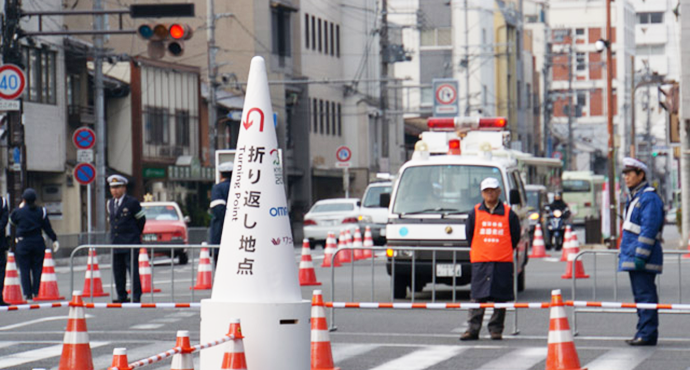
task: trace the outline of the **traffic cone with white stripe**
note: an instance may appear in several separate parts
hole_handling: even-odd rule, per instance
[[[364,247],[363,256],[365,259],[374,257],[371,249],[374,245],[370,226],[366,226],[365,230],[363,246]]]
[[[19,277],[16,265],[14,253],[8,251],[8,255],[4,280],[3,300],[7,303],[15,305],[18,304],[24,304],[28,303],[23,299],[22,291],[21,290]]]
[[[177,332],[177,336],[176,343],[175,347],[179,347],[182,349],[181,353],[175,354],[172,359],[171,370],[194,370],[192,351],[192,348],[190,344],[189,331],[185,330],[181,330]]]
[[[102,285],[102,281],[98,263],[97,256],[95,248],[89,248],[87,263],[87,268],[85,276],[85,280],[83,290],[83,296],[88,297],[100,297],[107,296],[110,294],[104,291]],[[93,285],[93,292],[91,292],[91,285]]]
[[[311,319],[311,370],[340,370],[334,366],[332,351],[328,331],[328,326],[325,312],[323,299],[321,290],[315,290],[313,293]]]
[[[340,267],[341,265],[339,259],[340,255],[337,255],[335,260],[332,259],[337,249],[335,242],[335,236],[333,232],[329,232],[326,241],[326,245],[324,249],[324,258],[321,267],[331,267],[331,263],[335,267]]]
[[[317,286],[322,284],[317,281],[315,273],[314,267],[311,256],[309,240],[307,239],[303,239],[303,243],[301,259],[299,266],[299,278],[300,286]]]
[[[210,253],[208,248],[202,248],[200,253],[196,283],[195,287],[190,287],[190,289],[197,290],[208,290],[212,289],[213,282],[211,261],[210,260]]]
[[[532,254],[529,255],[529,258],[539,258],[550,257],[550,255],[546,254],[545,249],[545,245],[542,232],[541,225],[537,224],[535,228],[534,237],[532,247]]]
[[[141,285],[142,293],[161,292],[161,289],[153,288],[152,273],[147,252],[145,248],[140,248],[140,251],[138,259],[140,280]]]
[[[67,327],[64,337],[62,354],[60,360],[58,370],[92,370],[94,369],[84,310],[84,304],[82,300],[82,294],[79,290],[73,292],[72,300],[69,305],[70,306]]]
[[[226,370],[230,369],[235,370],[247,370],[246,358],[244,351],[243,337],[239,319],[230,319],[230,325],[229,336],[234,336],[234,339],[228,342],[223,358],[221,369]]]
[[[345,231],[341,231],[339,235],[338,242],[338,250],[344,249],[343,251],[338,253],[338,257],[339,262],[344,263],[352,263],[352,255],[350,250],[346,248],[348,243]]]
[[[54,262],[51,249],[45,249],[45,255],[40,282],[39,293],[34,299],[36,301],[64,300],[64,296],[60,296],[57,282],[57,278],[55,273]]]
[[[568,250],[571,246],[571,241],[572,235],[573,233],[570,225],[566,225],[565,234],[563,238],[562,253],[560,261],[563,262],[567,261],[568,255],[569,254]]]
[[[573,269],[573,261],[579,252],[579,241],[578,243],[576,234],[573,232],[571,235],[571,241],[569,245],[567,258],[566,271],[564,275],[562,275],[562,279],[572,279]],[[584,266],[581,260],[578,259],[575,264],[575,279],[585,279],[590,277],[585,273]]]
[[[127,351],[126,348],[115,348],[113,351],[113,358],[111,366],[109,370],[115,369],[122,370],[129,370],[133,369],[129,366],[127,355]]]
[[[550,309],[550,321],[548,337],[548,349],[546,363],[546,370],[586,370],[581,367],[579,359],[573,339],[572,333],[570,329],[561,294],[561,290],[552,290],[552,299]]]
[[[363,253],[363,248],[362,237],[359,226],[358,227],[354,229],[354,237],[352,247],[353,245],[354,251],[354,260],[359,260],[366,259],[366,258]]]

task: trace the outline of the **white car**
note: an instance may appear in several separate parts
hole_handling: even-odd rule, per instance
[[[325,241],[329,232],[334,232],[337,238],[341,230],[352,230],[357,226],[360,213],[361,200],[352,198],[337,198],[317,201],[304,217],[303,229],[304,237],[310,240],[312,248],[317,244],[325,245]]]
[[[363,232],[368,225],[370,227],[375,245],[384,245],[386,242],[386,236],[385,232],[388,219],[388,207],[381,204],[382,195],[387,194],[389,200],[393,184],[389,181],[383,182],[376,182],[369,184],[364,193],[359,218],[360,222],[360,226]]]

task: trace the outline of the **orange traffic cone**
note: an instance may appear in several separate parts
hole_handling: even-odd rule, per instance
[[[304,239],[303,243],[301,259],[299,266],[299,278],[300,286],[312,286],[321,285],[321,283],[317,281],[313,264],[310,251],[310,245],[308,239]]]
[[[324,251],[324,258],[321,267],[331,267],[332,262],[334,267],[340,267],[341,265],[339,259],[341,255],[337,255],[335,260],[332,259],[337,249],[335,243],[335,236],[333,232],[329,232],[327,237],[326,244]]]
[[[366,226],[365,230],[363,246],[365,248],[363,252],[363,256],[365,259],[368,258],[373,258],[372,247],[374,246],[371,232],[371,228],[368,226]]]
[[[149,293],[153,292],[156,293],[162,290],[153,288],[151,266],[150,268],[149,258],[147,252],[145,248],[140,248],[140,251],[138,259],[139,267],[140,280],[142,291],[142,293]]]
[[[23,298],[17,269],[15,260],[14,253],[8,251],[8,255],[4,280],[3,300],[8,303],[13,305],[20,304],[25,304],[27,303]]]
[[[339,262],[344,263],[351,263],[352,261],[352,257],[350,249],[346,249],[347,245],[347,239],[345,231],[341,231],[338,240],[338,250],[343,249],[344,249],[342,252],[338,253],[338,257]]]
[[[180,347],[182,350],[182,352],[174,355],[172,359],[171,370],[194,370],[193,359],[191,352],[192,348],[190,344],[189,335],[189,331],[183,330],[177,331],[177,336],[176,343],[175,347]]]
[[[228,335],[234,336],[234,339],[228,343],[223,358],[221,369],[247,370],[246,358],[244,352],[243,337],[240,325],[240,319],[230,319],[230,329]]]
[[[68,322],[63,342],[63,348],[58,370],[94,370],[84,311],[84,305],[80,291],[74,291],[70,305]]]
[[[54,267],[55,265],[52,256],[52,249],[45,249],[45,255],[40,282],[39,293],[34,299],[36,301],[64,300],[64,296],[60,296]]]
[[[572,235],[573,233],[570,225],[566,225],[565,236],[564,234],[562,249],[562,253],[560,261],[563,262],[567,261],[568,255],[569,254],[568,249],[571,245],[571,241]]]
[[[103,291],[102,282],[95,248],[89,248],[87,263],[87,268],[85,276],[85,280],[83,290],[83,296],[88,297],[100,297],[107,296],[110,294]],[[91,291],[91,285],[93,285],[93,294]]]
[[[690,258],[690,238],[688,241],[688,253],[687,253],[681,257],[686,258]]]
[[[532,254],[529,255],[529,258],[539,258],[550,257],[550,255],[546,254],[545,249],[545,245],[542,232],[541,225],[537,224],[535,229],[533,242],[532,247]]]
[[[339,370],[334,365],[325,312],[323,299],[321,290],[315,290],[313,293],[311,319],[311,370]]]
[[[112,364],[110,369],[126,370],[130,370],[133,368],[129,367],[127,356],[127,352],[126,348],[115,348],[113,351],[113,357]]]
[[[561,294],[561,290],[553,290],[552,295],[549,330],[548,337],[548,350],[546,362],[546,370],[588,370],[581,368],[579,358],[573,341],[573,337],[570,329]]]
[[[562,279],[572,279],[573,270],[572,262],[575,258],[575,256],[579,253],[579,249],[577,241],[576,236],[575,236],[575,240],[570,243],[571,247],[567,249],[569,253],[567,259],[566,267],[566,271],[564,275],[562,275]],[[575,279],[586,278],[590,276],[585,273],[583,264],[581,260],[577,260],[575,264]],[[575,235],[573,232],[572,235]]]
[[[354,249],[354,260],[359,260],[366,259],[366,258],[363,253],[363,249],[362,236],[359,227],[357,227],[354,231],[354,237],[352,245]]]
[[[200,253],[198,269],[196,284],[194,287],[190,287],[190,289],[197,290],[208,290],[212,289],[213,282],[211,261],[210,260],[210,253],[208,248],[202,248]]]

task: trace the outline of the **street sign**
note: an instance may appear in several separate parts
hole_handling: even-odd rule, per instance
[[[74,169],[73,175],[76,181],[82,185],[87,185],[94,181],[96,174],[96,169],[92,164],[88,163],[79,163]]]
[[[24,72],[18,66],[10,64],[5,64],[0,67],[0,99],[13,100],[19,97],[23,92],[26,86],[26,80]]]
[[[96,137],[95,132],[91,129],[87,127],[81,127],[74,132],[73,137],[73,142],[75,146],[79,149],[90,149],[94,146],[96,141]]]
[[[452,79],[433,79],[433,86],[434,96],[433,115],[436,117],[453,117],[458,115],[459,109],[459,103],[458,94],[459,84],[458,80]]]
[[[89,163],[93,162],[94,158],[94,151],[91,149],[78,149],[77,152],[77,162],[80,163]]]
[[[334,165],[338,168],[349,168],[351,167],[351,163],[349,162],[338,162]]]
[[[16,100],[0,100],[0,111],[19,111],[21,107],[21,105],[20,101]]]
[[[346,146],[341,146],[337,148],[336,153],[336,158],[338,162],[349,162],[351,158],[351,150]]]

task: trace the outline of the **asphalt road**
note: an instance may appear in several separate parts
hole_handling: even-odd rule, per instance
[[[541,369],[545,367],[549,314],[545,308],[518,311],[518,334],[513,335],[515,311],[508,312],[504,341],[490,341],[484,328],[481,340],[474,342],[459,342],[458,337],[465,329],[466,311],[360,309],[338,309],[328,323],[338,328],[330,333],[336,365],[344,369],[408,369]],[[636,320],[635,313],[578,313],[576,344],[582,366],[590,369],[627,370],[690,369],[690,337],[687,333],[687,315],[666,314],[661,315],[661,338],[658,346],[649,348],[631,348],[622,341],[632,336]],[[190,330],[192,344],[199,342],[199,309],[90,309],[85,312],[96,370],[110,366],[113,347],[127,347],[130,361],[147,357],[173,347],[177,330]],[[0,369],[57,368],[68,312],[66,308],[0,313]],[[385,258],[376,258],[373,265],[369,260],[335,269],[335,301],[373,301],[382,302],[390,302],[390,281],[385,272]],[[618,301],[632,301],[627,274],[613,272],[613,257],[597,257],[595,271],[593,258],[584,259],[585,271],[592,277],[579,280],[575,298],[579,300],[593,300],[596,270],[596,301],[613,301],[616,293]],[[566,264],[552,259],[531,260],[528,266],[527,289],[518,299],[522,302],[548,302],[552,289],[561,289],[565,299],[572,299],[571,281],[561,279]],[[163,291],[154,296],[155,302],[188,302],[192,300],[192,264],[174,267],[174,290],[169,265],[157,265],[154,269],[154,285]],[[687,275],[690,261],[668,256],[661,282],[661,299],[663,303],[680,303],[679,298],[690,301],[690,286],[679,287],[679,267]],[[326,300],[331,300],[330,270],[317,267],[316,273]],[[59,265],[57,275],[61,293],[67,295],[69,288],[69,268]],[[450,287],[438,285],[436,289],[436,302],[452,301],[453,293]],[[427,285],[423,291],[415,295],[415,302],[431,302],[433,288]],[[665,232],[667,245],[677,245],[675,227],[668,227]],[[458,303],[469,300],[468,287],[459,287],[455,292]],[[109,266],[106,260],[100,265],[107,292],[110,279]],[[84,265],[76,272],[77,289],[83,284]],[[194,301],[209,297],[211,291],[195,291]],[[315,266],[321,265],[323,252],[320,248],[314,252]],[[146,368],[169,369],[170,359]],[[303,297],[310,300],[314,287],[302,287]],[[614,276],[618,277],[618,291],[614,293]],[[109,302],[108,297],[93,300],[97,302]],[[152,302],[151,296],[145,295],[144,302]],[[572,309],[568,310],[573,328]],[[300,250],[295,248],[296,262]]]

